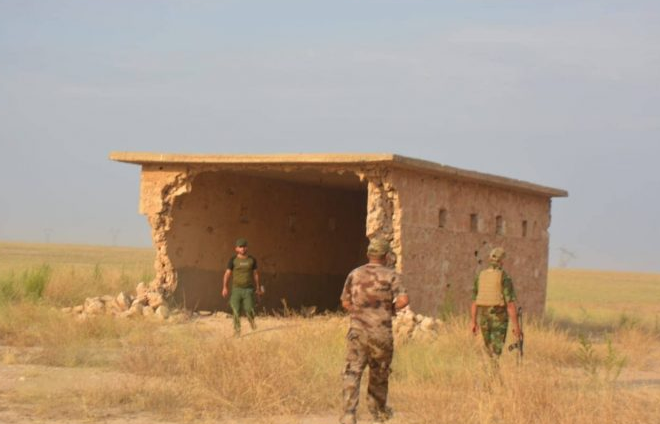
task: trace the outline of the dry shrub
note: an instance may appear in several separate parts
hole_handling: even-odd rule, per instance
[[[133,293],[138,283],[142,281],[149,283],[153,275],[153,271],[137,268],[127,270],[123,268],[116,268],[106,267],[98,264],[92,267],[70,266],[62,266],[55,269],[44,291],[44,300],[51,304],[59,306],[69,306],[80,304],[88,297],[93,297],[106,294],[115,295],[122,291]]]
[[[96,316],[81,320],[52,308],[29,302],[14,304],[9,304],[0,309],[0,339],[3,344],[19,347],[32,347],[27,360],[31,363],[58,366],[90,366],[103,365],[112,361],[112,356],[117,354],[117,349],[121,346],[120,340],[132,333],[150,333],[155,325],[148,322],[137,323],[108,316]]]
[[[320,319],[308,322],[298,318],[293,326],[288,318],[289,324],[282,330],[274,330],[261,336],[256,334],[238,339],[184,328],[173,331],[155,333],[140,340],[139,346],[125,350],[121,367],[126,371],[148,378],[152,376],[176,379],[182,386],[202,388],[195,397],[180,403],[180,407],[206,411],[211,415],[248,413],[252,414],[271,413],[303,413],[336,408],[340,389],[340,372],[343,353],[343,338],[335,319]]]

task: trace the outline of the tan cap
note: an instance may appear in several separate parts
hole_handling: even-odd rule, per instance
[[[492,249],[489,255],[489,261],[492,262],[497,263],[501,261],[505,258],[506,255],[504,249],[501,247],[495,247],[497,248]]]
[[[390,250],[390,243],[385,239],[375,238],[371,240],[367,249],[367,254],[371,256],[383,256],[387,254]]]

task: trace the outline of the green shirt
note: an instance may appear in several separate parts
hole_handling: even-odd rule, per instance
[[[503,270],[499,267],[490,265],[492,266],[489,267],[502,270],[502,290],[504,299],[506,303],[512,302],[516,300],[516,295],[513,287],[513,283],[511,277]],[[478,292],[479,284],[479,276],[477,276],[474,281],[474,285],[473,289],[472,300],[476,300]]]
[[[227,269],[232,271],[232,283],[233,287],[250,288],[254,287],[254,277],[253,273],[257,268],[257,262],[255,258],[249,255],[245,258],[241,258],[236,255],[229,260],[227,265]]]

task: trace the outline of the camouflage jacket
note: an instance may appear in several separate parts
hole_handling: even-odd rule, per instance
[[[401,276],[392,269],[378,264],[366,264],[351,271],[347,277],[341,296],[341,302],[350,302],[351,306],[350,312],[351,320],[350,326],[351,330],[364,331],[375,337],[392,337],[392,318],[394,314],[394,301],[398,296],[406,293],[401,281]]]

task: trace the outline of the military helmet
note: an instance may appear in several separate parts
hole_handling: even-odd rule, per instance
[[[367,255],[372,256],[383,256],[387,254],[390,250],[390,243],[386,239],[378,238],[371,239],[371,240],[367,249]]]
[[[238,247],[246,247],[248,243],[246,239],[244,238],[240,238],[236,240],[235,246]]]
[[[502,261],[505,257],[505,252],[503,248],[501,247],[497,247],[493,249],[492,249],[490,253],[488,258],[490,262],[494,263],[498,263]]]

